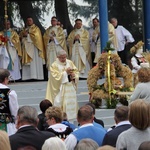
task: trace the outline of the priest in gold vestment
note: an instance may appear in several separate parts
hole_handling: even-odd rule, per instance
[[[99,53],[104,51],[102,50],[101,49],[100,33],[100,27],[99,25],[94,29],[92,38],[95,43],[95,56],[94,63],[97,63],[98,62],[98,58],[99,58],[101,53]],[[115,32],[115,28],[113,26],[109,21],[108,24],[108,41],[109,41],[112,43],[111,46],[113,48],[115,49],[111,52],[113,53],[116,53],[117,55],[117,41]]]
[[[43,64],[45,64],[45,52],[44,47],[43,40],[40,29],[35,25],[32,18],[30,17],[28,17],[27,20],[27,27],[20,33],[22,44],[22,54],[23,52],[22,61],[22,80],[35,79],[41,80],[44,79]]]
[[[68,42],[69,50],[69,54],[70,58],[78,69],[80,74],[79,73],[79,77],[83,78],[87,78],[88,72],[91,68],[91,56],[89,38],[89,32],[82,27],[82,20],[80,19],[76,19],[75,24],[75,28],[69,35],[67,40]]]
[[[11,26],[10,21],[7,21],[5,25],[6,29],[3,31],[3,35],[9,40],[7,40],[6,49],[7,49],[10,60],[8,66],[7,70],[8,69],[10,73],[11,79],[16,80],[22,79],[21,78],[21,71],[20,73],[21,65],[20,60],[22,56],[21,46],[20,39],[20,38],[17,32],[11,28]]]
[[[57,52],[62,49],[64,49],[67,53],[66,40],[65,35],[62,27],[58,26],[57,25],[58,20],[57,19],[54,15],[51,19],[51,25],[53,26],[51,26],[47,29],[46,30],[43,37],[44,39],[44,44],[46,51],[46,65],[48,70],[50,70],[50,67],[55,60],[56,60],[57,56]]]
[[[60,50],[57,54],[57,58],[55,62],[51,65],[50,70],[50,76],[47,84],[46,99],[50,100],[53,104],[55,106],[62,108],[63,111],[66,112],[69,120],[71,119],[75,119],[77,114],[78,107],[77,102],[77,98],[76,94],[77,84],[79,76],[78,77],[79,73],[77,69],[71,60],[66,59],[67,55],[65,51],[64,50]]]
[[[117,39],[115,29],[113,25],[108,21],[108,35],[109,41],[113,42],[112,43],[112,47],[114,48],[114,51],[111,52],[118,54],[117,53],[118,42]]]

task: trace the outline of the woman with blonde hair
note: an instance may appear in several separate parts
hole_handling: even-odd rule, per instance
[[[8,139],[8,134],[4,131],[0,130],[0,150],[11,150],[10,146],[9,137]]]
[[[109,145],[104,145],[106,146],[102,146],[97,149],[98,150],[116,150],[115,147],[113,147]]]
[[[57,137],[52,137],[48,139],[44,142],[44,143],[42,147],[42,150],[67,150],[65,145],[64,141]]]
[[[53,107],[50,107],[46,110],[45,115],[47,119],[47,122],[49,126],[47,130],[48,131],[52,132],[53,133],[58,137],[63,140],[66,139],[67,136],[73,131],[70,127],[66,125],[61,123],[62,121],[63,113],[61,109],[61,108],[55,106],[51,106]]]
[[[74,150],[95,150],[100,146],[96,143],[97,142],[89,138],[85,138],[85,139],[80,140],[78,144],[76,146]]]
[[[139,82],[136,86],[134,91],[130,98],[130,102],[131,102],[137,99],[143,99],[149,102],[150,102],[150,94],[149,90],[150,84],[150,68],[141,68],[137,73]]]
[[[138,150],[138,148],[142,142],[147,141],[145,140],[150,139],[150,127],[149,129],[150,123],[150,103],[148,103],[142,99],[138,99],[134,101],[130,104],[129,115],[129,120],[132,125],[133,126],[129,129],[125,131],[120,134],[117,140],[117,142],[116,146],[117,150],[125,149],[130,150]]]

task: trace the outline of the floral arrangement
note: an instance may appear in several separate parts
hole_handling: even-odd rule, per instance
[[[90,95],[90,101],[96,105],[96,107],[100,107],[96,104],[100,105],[102,100],[102,99],[106,100],[107,106],[107,108],[114,108],[118,102],[118,98],[117,91],[131,91],[133,84],[132,86],[133,80],[132,73],[131,69],[127,66],[122,65],[120,58],[118,55],[119,54],[113,54],[106,52],[108,53],[102,53],[100,57],[96,66],[89,71],[87,81],[88,88]],[[105,76],[105,80],[104,84],[100,85],[97,84],[97,81],[103,77],[104,76]],[[108,57],[110,57],[110,67],[109,65],[110,71],[108,71],[108,70]],[[124,96],[120,96],[119,99],[124,102],[125,97]],[[122,76],[124,84],[122,85],[122,81],[117,78]],[[110,87],[111,89],[111,94],[109,91]],[[108,80],[110,77],[110,81]]]
[[[0,45],[5,45],[6,44],[8,39],[6,39],[8,38],[3,35],[0,35]]]

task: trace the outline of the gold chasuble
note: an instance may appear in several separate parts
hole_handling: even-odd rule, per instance
[[[21,47],[20,38],[16,31],[10,28],[1,32],[3,35],[4,36],[7,38],[7,42],[5,46],[4,46],[7,50],[9,57],[9,62],[7,66],[8,71],[9,70],[11,78],[14,80],[17,80],[21,78],[21,72],[20,74],[21,65],[20,60],[22,56],[22,52]]]
[[[21,32],[22,42],[22,49],[23,53],[22,60],[22,80],[36,79],[37,80],[43,80],[44,78],[43,64],[45,64],[45,53],[43,41],[42,35],[40,29],[35,24],[31,24],[33,25],[27,26],[28,27]]]
[[[89,41],[89,32],[83,28],[79,28],[81,29],[74,29],[69,35],[67,41],[68,41],[69,49],[69,54],[70,58],[78,69],[80,73],[79,77],[83,77],[87,78],[87,74],[91,67],[91,55]],[[75,36],[76,36],[79,35],[80,39],[75,41]]]
[[[15,48],[17,51],[18,56],[22,57],[20,56],[22,56],[22,52],[21,47],[20,38],[16,31],[15,31],[12,29],[10,29],[11,34],[10,39],[10,40],[13,44]]]
[[[17,32],[10,28],[10,29],[6,31],[5,29],[2,33],[1,31],[2,35],[3,35],[8,37],[12,43],[17,52],[18,56],[22,57],[22,53],[20,39],[19,34],[18,36]],[[11,55],[11,58],[12,62],[15,58],[12,57],[17,57],[15,55]]]
[[[29,46],[30,47],[27,47],[26,45],[28,42],[28,46],[29,45],[30,41],[31,40],[36,48],[39,50],[39,56],[43,59],[45,59],[45,52],[44,48],[43,41],[40,29],[34,24],[30,26],[23,31],[22,32],[20,35],[22,36],[20,37],[23,37],[23,34],[22,33],[28,31],[29,37],[28,36],[24,38],[22,38],[22,44],[23,44],[22,47],[23,54],[22,59],[22,64],[27,64],[31,62],[33,58],[33,52],[34,54],[33,50],[35,50]]]
[[[117,39],[114,26],[109,22],[108,23],[108,30],[109,34],[108,32],[109,37],[109,41],[111,41],[113,45],[113,47],[115,50],[111,52],[116,53],[117,53],[117,49],[118,45]]]
[[[48,81],[46,95],[46,99],[50,100],[53,104],[55,106],[62,108],[63,111],[67,113],[68,119],[72,119],[76,118],[77,111],[78,109],[76,92],[77,84],[79,76],[79,73],[73,62],[67,59],[65,63],[61,63],[58,58],[57,58],[50,68],[50,76]],[[73,71],[75,75],[75,77],[74,81],[69,81],[68,75],[66,71],[65,70],[69,67],[74,70]]]
[[[56,60],[57,56],[57,52],[62,49],[65,50],[68,55],[68,51],[66,45],[66,40],[65,35],[63,30],[64,29],[58,26],[50,26],[45,32],[43,37],[44,41],[44,44],[46,52],[46,61],[47,69],[50,70],[50,67],[55,60]],[[50,39],[52,36],[53,40]]]

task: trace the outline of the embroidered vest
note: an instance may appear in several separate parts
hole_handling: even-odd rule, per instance
[[[14,122],[13,117],[12,118],[9,106],[9,95],[10,89],[8,88],[4,89],[0,89],[0,122],[4,122],[9,123],[10,122]]]
[[[53,133],[58,137],[63,140],[65,140],[69,134],[73,131],[70,127],[67,127],[65,131],[59,132],[58,132],[51,128],[48,128],[47,131],[49,131]]]

